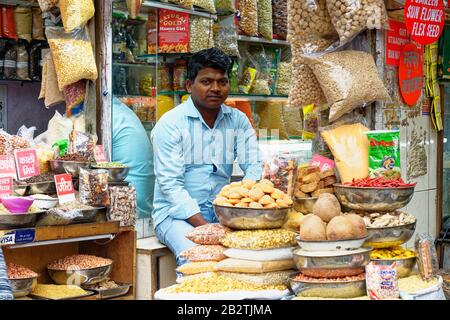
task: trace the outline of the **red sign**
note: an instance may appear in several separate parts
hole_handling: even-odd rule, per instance
[[[442,33],[444,27],[445,17],[445,12],[442,0],[406,0],[404,11],[404,16],[408,32],[411,36],[412,39],[421,44],[426,45],[436,42]]]
[[[335,165],[333,160],[327,158],[317,154],[315,154],[310,162],[310,165],[313,166],[319,166],[321,170],[321,171],[332,170],[334,169],[334,165]]]
[[[25,149],[23,150],[15,150],[14,153],[18,177],[19,180],[21,180],[40,175],[39,164],[37,159],[36,150],[34,149]]]
[[[158,53],[185,53],[189,52],[189,14],[164,9],[160,9],[159,12],[158,35]]]
[[[61,204],[66,202],[75,201],[75,193],[72,181],[72,175],[68,174],[59,174],[61,175],[56,175],[54,176],[56,187],[58,197],[59,201]]]
[[[15,165],[14,158],[13,156],[3,155],[1,156],[0,157],[0,177],[16,177],[16,169]]]
[[[393,66],[398,66],[401,52],[405,44],[409,43],[410,38],[407,32],[406,25],[404,22],[389,20],[389,28],[386,32],[386,64]]]
[[[97,163],[103,163],[108,162],[102,145],[97,145],[94,150],[94,157]]]
[[[0,180],[0,198],[3,197],[8,196],[12,196],[13,192],[13,178],[11,177],[1,177]]]
[[[405,102],[410,106],[414,105],[417,101],[422,93],[423,83],[423,53],[422,49],[418,49],[416,45],[412,44],[406,44],[400,56],[399,71],[399,83],[400,91]]]

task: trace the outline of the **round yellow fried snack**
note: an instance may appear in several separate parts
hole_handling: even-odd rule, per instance
[[[268,195],[264,195],[258,202],[263,205],[267,205],[273,203],[275,203],[275,200],[271,197]]]
[[[269,209],[278,208],[277,204],[275,203],[271,203],[263,206],[265,207],[263,208]]]
[[[249,204],[249,208],[263,208],[263,207],[260,203],[256,202],[252,202]]]
[[[266,179],[263,179],[258,182],[261,184],[267,184],[271,186],[272,187],[274,187],[274,185],[270,180]]]
[[[256,183],[256,181],[248,179],[244,179],[242,182],[243,186],[248,189],[251,189]]]
[[[214,201],[213,203],[216,204],[220,204],[227,201],[229,199],[225,197],[217,197]]]
[[[289,207],[288,203],[285,200],[281,199],[277,199],[276,202],[276,204],[279,205],[277,206],[281,208],[285,208]]]
[[[227,202],[228,203],[232,204],[233,205],[234,205],[240,202],[240,199],[228,199]]]
[[[274,199],[283,199],[285,195],[281,190],[274,188],[274,191],[271,193],[271,197]]]
[[[238,192],[241,196],[245,198],[248,197],[249,191],[249,190],[244,187],[240,187],[242,188],[239,188]]]
[[[268,193],[270,194],[274,192],[274,187],[269,185],[270,184],[263,183],[261,184],[260,185],[263,192]]]
[[[284,194],[284,197],[282,198],[289,206],[293,204],[293,202],[291,198],[292,197],[287,196],[289,195]]]
[[[220,205],[229,207],[233,207],[233,204],[226,202],[222,203]]]
[[[241,202],[245,203],[249,203],[253,202],[253,200],[249,198],[245,198],[241,199]]]
[[[242,182],[240,181],[238,182],[233,182],[229,185],[232,186],[238,187],[242,186]]]
[[[235,207],[249,207],[249,203],[239,202],[241,203],[236,204]]]
[[[249,191],[248,197],[250,198],[254,201],[258,201],[260,199],[264,196],[264,193],[260,188],[254,187]]]
[[[229,198],[232,199],[240,199],[244,196],[241,196],[239,193],[235,192],[233,192],[229,194]]]

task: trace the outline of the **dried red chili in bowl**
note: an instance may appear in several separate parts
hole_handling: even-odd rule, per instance
[[[368,177],[361,179],[354,179],[350,182],[344,183],[345,186],[360,187],[384,188],[399,188],[414,187],[417,183],[406,183],[402,178],[396,179],[388,179],[382,176],[381,177],[373,178]]]

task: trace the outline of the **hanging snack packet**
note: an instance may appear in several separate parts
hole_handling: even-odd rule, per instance
[[[257,71],[256,69],[249,67],[250,68],[246,68],[243,74],[238,86],[239,92],[246,94],[248,94],[251,88],[256,77]]]
[[[95,9],[94,4],[92,0],[60,0],[59,5],[61,13],[61,16],[63,23],[66,32],[70,32],[77,28],[83,27],[95,14]]]
[[[435,277],[439,268],[436,250],[433,239],[430,235],[421,233],[423,234],[417,234],[415,240],[415,250],[417,253],[417,263],[420,275],[422,279],[427,281]]]
[[[364,133],[367,135],[369,142],[369,173],[371,177],[377,177],[382,176],[389,179],[397,179],[401,178],[400,161],[400,142],[399,131],[370,131]]]
[[[310,105],[305,106],[302,108],[303,112],[303,120],[304,118],[303,131],[302,138],[305,140],[313,140],[315,137],[318,131],[318,109],[314,104],[310,104]]]
[[[394,299],[398,299],[400,295],[398,285],[398,277],[396,267],[397,263],[395,261],[390,265],[376,265],[373,261],[366,266],[366,278],[367,294],[371,300]]]

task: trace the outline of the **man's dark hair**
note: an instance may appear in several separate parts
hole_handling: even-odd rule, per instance
[[[188,68],[188,79],[192,82],[194,82],[200,70],[207,68],[212,68],[220,70],[225,74],[227,74],[231,63],[231,59],[222,51],[216,48],[212,48],[208,49],[202,50],[192,55],[189,61]]]

